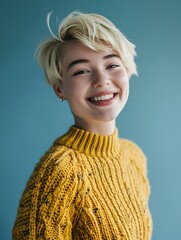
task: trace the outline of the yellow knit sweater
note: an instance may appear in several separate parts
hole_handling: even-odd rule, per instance
[[[109,136],[105,136],[92,133],[73,127],[72,126],[65,135],[56,140],[52,146],[39,162],[29,180],[20,201],[18,213],[13,230],[13,239],[26,240],[97,240],[146,240],[151,239],[152,226],[150,214],[148,208],[149,186],[146,174],[146,162],[145,157],[140,148],[130,141],[118,138],[116,129],[114,134]]]

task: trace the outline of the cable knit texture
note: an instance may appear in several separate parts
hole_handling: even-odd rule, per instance
[[[95,240],[146,240],[151,239],[152,223],[148,207],[148,201],[150,189],[147,177],[145,156],[139,147],[132,142],[127,140],[118,138],[118,134],[116,129],[113,135],[105,136],[91,133],[72,126],[66,134],[56,140],[49,150],[41,159],[37,165],[28,182],[20,201],[18,213],[13,230],[13,239],[24,240]]]

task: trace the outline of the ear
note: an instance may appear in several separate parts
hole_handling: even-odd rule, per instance
[[[53,88],[55,93],[58,97],[59,98],[62,100],[64,99],[64,96],[63,96],[61,83],[57,80],[54,84]]]

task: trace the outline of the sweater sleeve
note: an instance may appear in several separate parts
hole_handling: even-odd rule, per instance
[[[42,159],[35,169],[27,184],[19,204],[18,214],[13,229],[13,240],[21,239],[22,240],[41,240],[45,239],[52,240],[72,240],[72,230],[76,221],[77,213],[79,210],[78,200],[80,197],[78,193],[79,189],[79,182],[75,168],[75,163],[73,158],[64,154],[60,157],[52,157],[51,155]]]
[[[149,181],[147,175],[147,159],[144,153],[140,147],[132,141],[124,139],[122,142],[124,146],[125,151],[127,152],[127,156],[129,156],[130,166],[131,169],[136,182],[139,188],[139,194],[142,194],[142,196],[146,204],[148,204],[149,197],[150,193],[150,186]]]

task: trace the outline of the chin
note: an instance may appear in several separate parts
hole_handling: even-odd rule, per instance
[[[98,119],[98,121],[107,122],[113,121],[116,120],[116,119],[118,116],[120,112],[116,114],[109,114],[102,116]]]

